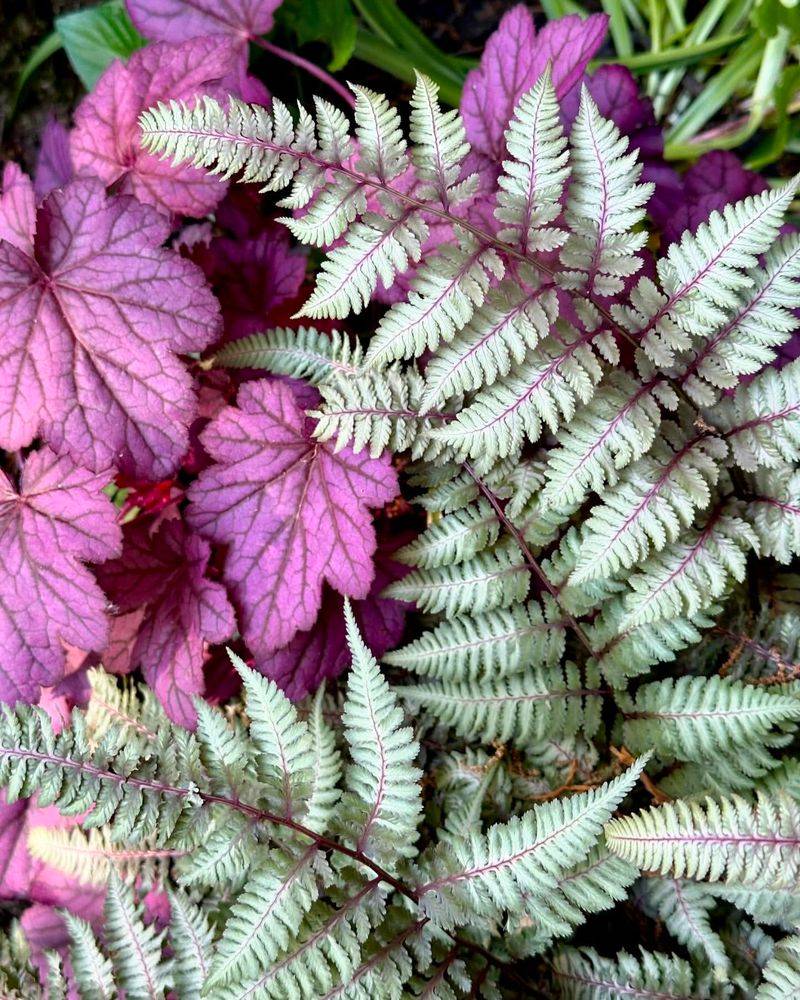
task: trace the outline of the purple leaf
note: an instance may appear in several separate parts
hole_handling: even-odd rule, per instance
[[[40,201],[53,190],[64,186],[71,180],[74,172],[70,150],[69,129],[52,117],[47,123],[42,133],[41,143],[36,165],[34,184],[37,200]]]
[[[96,471],[112,465],[136,477],[158,479],[173,473],[187,447],[187,428],[196,411],[191,379],[175,354],[203,350],[219,333],[219,309],[198,268],[160,245],[169,233],[164,217],[127,197],[107,198],[101,181],[81,178],[49,196],[38,211],[35,226],[31,217],[26,233],[11,232],[32,185],[21,185],[12,172],[12,185],[0,206],[0,229],[11,242],[0,242],[0,325],[4,332],[4,350],[0,360],[0,447],[16,451],[40,435],[57,451],[67,450],[75,461]]]
[[[660,185],[649,206],[649,212],[657,226],[661,229],[666,242],[675,242],[686,228],[693,231],[716,210],[720,210],[727,204],[764,191],[768,184],[759,174],[745,169],[733,153],[719,150],[704,154],[681,176],[673,173],[672,183]]]
[[[504,15],[497,29],[488,40],[479,67],[467,74],[461,104],[468,139],[473,149],[499,163],[504,157],[506,127],[521,96],[532,88],[548,64],[552,62],[552,80],[559,98],[564,98],[582,77],[589,61],[601,45],[606,32],[608,17],[599,13],[585,19],[572,15],[547,23],[537,34],[532,15],[526,6],[519,4]]]
[[[137,519],[125,529],[123,555],[99,568],[98,578],[109,597],[123,613],[127,632],[131,613],[142,610],[130,655],[130,667],[142,666],[145,678],[155,690],[171,719],[190,728],[197,719],[192,697],[203,692],[203,665],[205,642],[223,642],[235,631],[234,613],[223,586],[207,579],[205,574],[210,555],[210,546],[205,540],[187,531],[179,519],[163,520],[157,528],[146,519]]]
[[[189,165],[175,167],[169,162],[147,152],[141,146],[138,119],[142,112],[160,101],[175,100],[189,101],[204,93],[221,94],[220,81],[236,71],[239,58],[235,45],[226,38],[195,38],[178,45],[158,43],[136,51],[125,64],[116,59],[103,73],[92,92],[83,99],[75,113],[75,127],[71,136],[72,157],[77,171],[98,176],[108,185],[166,213],[201,216],[212,210],[225,193],[226,185],[217,178]]]
[[[280,306],[295,299],[305,278],[306,258],[304,253],[292,247],[286,229],[273,223],[267,225],[258,235],[233,239],[224,236],[212,239],[208,246],[197,245],[189,257],[201,266],[221,303],[226,341],[236,339],[276,324],[274,314]]]
[[[102,650],[109,636],[105,597],[82,562],[101,562],[119,553],[121,540],[114,507],[101,491],[110,477],[76,467],[67,456],[58,457],[46,447],[28,457],[22,472],[19,493],[4,474],[0,471],[0,647],[5,651],[0,669],[0,701],[37,701],[40,687],[54,685],[64,676],[66,643],[88,650]]]
[[[33,186],[28,176],[14,163],[9,163],[4,167],[2,193],[0,193],[0,241],[6,241],[25,254],[32,253],[34,233],[36,226],[36,201]]]
[[[27,895],[30,881],[29,871],[30,863],[26,845],[27,832],[26,821],[28,801],[23,799],[10,804],[5,801],[5,791],[0,796],[0,899],[18,898]]]
[[[199,35],[226,35],[234,37],[244,44],[249,38],[269,32],[273,25],[273,14],[283,0],[127,0],[127,7],[132,21],[139,31],[149,39],[176,42]]]
[[[276,682],[290,698],[299,699],[312,692],[325,680],[337,677],[349,666],[351,659],[346,640],[342,597],[326,587],[323,594],[320,614],[312,629],[297,633],[286,646],[256,660],[255,666],[262,673]],[[399,642],[403,633],[408,604],[379,596],[386,586],[405,575],[409,568],[394,561],[379,545],[375,561],[375,578],[366,599],[353,602],[352,607],[362,635],[375,656],[380,657]]]
[[[346,448],[338,452],[312,438],[313,422],[303,415],[288,384],[261,380],[245,384],[238,392],[238,408],[225,407],[202,434],[203,444],[215,462],[189,489],[188,523],[210,539],[229,545],[224,574],[240,612],[243,635],[252,652],[259,658],[289,642],[297,630],[310,628],[319,613],[323,580],[343,595],[365,599],[372,583],[375,534],[367,508],[382,505],[397,494],[397,478],[387,456],[375,460]]]

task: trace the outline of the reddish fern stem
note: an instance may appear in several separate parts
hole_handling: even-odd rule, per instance
[[[583,628],[574,616],[564,607],[557,589],[553,585],[535,558],[522,533],[519,529],[507,516],[498,498],[477,474],[469,462],[464,462],[463,467],[473,480],[480,491],[493,508],[502,524],[515,540],[521,551],[528,567],[537,577],[545,587],[560,608],[564,616],[566,624],[571,628],[590,655],[594,655],[594,651],[591,641]]]

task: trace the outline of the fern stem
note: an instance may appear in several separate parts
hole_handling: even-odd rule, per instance
[[[262,38],[256,36],[249,38],[251,42],[274,56],[298,67],[326,84],[351,109],[356,105],[352,94],[332,76],[320,67],[293,52],[284,49]]]
[[[535,558],[522,533],[507,516],[499,500],[484,482],[477,474],[469,463],[464,462],[464,469],[474,481],[479,490],[492,506],[501,522],[517,543],[526,562],[526,566],[537,576],[561,609],[566,623],[571,628],[590,655],[594,655],[594,649],[585,631],[575,617],[564,607],[557,589],[553,585]]]

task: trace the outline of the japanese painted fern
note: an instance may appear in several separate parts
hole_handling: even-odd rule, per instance
[[[355,126],[323,99],[310,111],[203,101],[154,107],[141,118],[142,142],[150,151],[279,193],[285,224],[299,242],[327,252],[301,314],[305,322],[354,319],[361,336],[313,328],[268,330],[227,345],[205,363],[306,380],[319,392],[312,415],[319,439],[401,456],[410,495],[426,513],[426,529],[397,554],[412,570],[386,590],[420,610],[420,632],[388,656],[390,687],[347,615],[352,664],[343,708],[321,694],[300,712],[270,683],[240,664],[246,703],[224,712],[201,705],[196,735],[169,726],[153,705],[103,691],[121,704],[113,726],[92,705],[58,736],[35,708],[7,712],[0,728],[0,775],[11,799],[33,793],[100,833],[36,834],[39,855],[80,870],[77,838],[129,881],[111,880],[104,943],[73,920],[72,970],[86,996],[285,997],[534,996],[546,955],[548,994],[576,998],[757,996],[763,1000],[800,994],[797,929],[800,912],[800,766],[797,761],[800,577],[762,571],[800,554],[800,363],[770,366],[796,327],[800,234],[782,232],[796,180],[728,207],[654,257],[645,214],[650,193],[635,154],[585,91],[568,130],[547,72],[520,101],[506,129],[506,158],[497,181],[470,174],[470,153],[459,114],[439,109],[435,84],[420,76],[412,95],[408,138],[399,113],[382,95],[355,86]],[[667,929],[667,947],[653,934],[638,954],[560,947],[583,920],[624,900]],[[136,895],[167,871],[180,883],[166,937],[141,920]],[[613,815],[646,763],[650,808]],[[14,938],[5,943],[11,987],[24,994],[27,973]],[[395,304],[375,310],[381,284]],[[63,974],[54,958],[49,969],[55,992]]]

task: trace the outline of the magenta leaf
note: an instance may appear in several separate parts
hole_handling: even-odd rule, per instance
[[[34,235],[36,224],[36,201],[33,186],[28,176],[14,163],[9,163],[4,167],[2,192],[0,196],[0,241],[5,241],[27,254],[32,253]]]
[[[337,677],[349,666],[351,659],[346,640],[342,597],[325,586],[318,620],[310,630],[298,632],[287,645],[256,660],[255,667],[277,683],[290,698],[299,699],[312,692],[325,680]],[[375,656],[380,657],[398,644],[403,634],[408,606],[401,602],[379,596],[386,586],[405,575],[409,568],[394,561],[379,545],[375,560],[375,577],[367,598],[351,603],[362,635]]]
[[[209,543],[188,531],[178,518],[162,521],[156,529],[149,520],[138,519],[125,528],[122,556],[99,567],[98,577],[108,596],[123,613],[124,635],[129,635],[132,615],[141,610],[137,629],[129,641],[131,667],[141,666],[147,681],[154,689],[171,718],[180,724],[191,727],[197,719],[192,697],[202,694],[205,642],[223,642],[235,631],[235,617],[223,586],[206,578],[205,574],[210,555]]]
[[[257,235],[240,238],[216,237],[206,246],[198,244],[189,257],[201,266],[221,304],[226,339],[236,339],[275,324],[275,312],[280,306],[296,298],[305,276],[307,258],[303,252],[292,248],[286,229],[274,223],[266,225]]]
[[[43,129],[34,178],[34,184],[37,200],[40,201],[56,188],[62,187],[70,181],[74,173],[70,150],[70,140],[68,128],[52,117]]]
[[[108,638],[106,599],[83,562],[102,562],[120,551],[120,530],[116,522],[115,509],[102,490],[109,477],[79,468],[66,456],[58,457],[46,447],[28,457],[22,472],[19,493],[4,474],[0,471],[0,646],[4,652],[0,673],[0,701],[37,701],[40,686],[50,686],[62,679],[65,669],[65,642],[86,650],[102,650]]]
[[[241,615],[242,633],[252,652],[260,657],[288,643],[298,630],[310,628],[319,613],[323,580],[341,594],[364,599],[372,586],[375,533],[367,508],[381,505],[396,496],[397,478],[387,456],[376,460],[347,448],[335,453],[331,445],[314,441],[313,424],[300,410],[288,384],[261,380],[245,384],[238,392],[238,408],[225,407],[202,434],[203,445],[217,464],[204,471],[190,488],[189,523],[209,539],[229,545],[224,574]]]
[[[497,29],[488,40],[479,67],[467,74],[461,104],[468,139],[474,149],[497,162],[502,161],[505,149],[504,133],[516,105],[523,94],[532,88],[548,64],[552,63],[552,80],[559,98],[564,98],[582,77],[589,61],[599,48],[605,36],[608,20],[605,15],[596,14],[584,19],[575,14],[547,23],[537,34],[532,14],[525,5],[519,4],[504,15]]]
[[[23,198],[14,176],[0,208],[0,229],[8,242],[0,242],[0,321],[5,345],[0,360],[0,447],[15,451],[40,435],[57,451],[67,450],[76,462],[97,471],[112,465],[141,478],[160,478],[173,473],[187,447],[187,429],[196,411],[191,379],[176,354],[202,350],[219,333],[219,309],[198,268],[160,245],[169,233],[165,219],[151,209],[125,197],[107,198],[101,181],[80,178],[46,198],[34,223],[31,217],[26,234],[14,232]]]
[[[174,167],[171,163],[145,151],[140,142],[139,115],[154,104],[172,99],[189,101],[204,93],[218,94],[222,79],[236,71],[239,58],[235,45],[225,38],[195,38],[178,45],[158,43],[136,51],[125,64],[116,59],[105,71],[90,94],[85,97],[75,112],[75,126],[71,138],[71,152],[76,171],[98,176],[106,183],[166,213],[201,216],[213,210],[227,188],[219,179],[189,165]]]
[[[673,185],[661,185],[649,204],[649,212],[667,242],[673,242],[687,229],[693,231],[715,211],[719,211],[727,204],[764,191],[768,185],[760,175],[743,167],[740,160],[731,152],[719,150],[704,154],[682,176],[675,174]]]
[[[198,35],[229,35],[244,42],[251,37],[267,33],[273,27],[273,14],[283,0],[127,0],[127,6],[131,19],[138,30],[149,39],[176,42]]]

